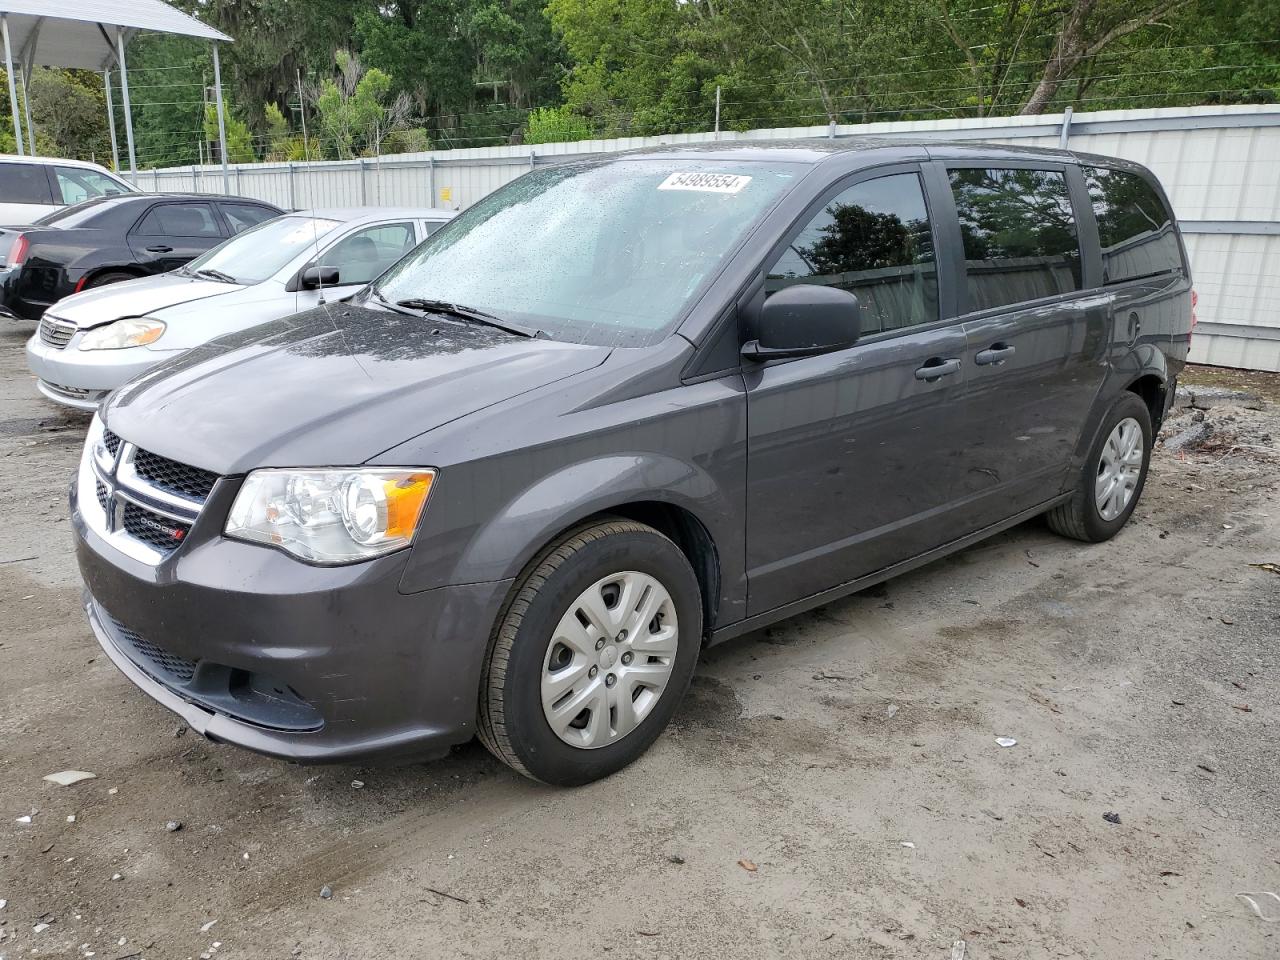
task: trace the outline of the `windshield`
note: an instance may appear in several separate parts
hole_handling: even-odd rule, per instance
[[[183,270],[189,273],[207,271],[231,278],[237,283],[249,285],[262,282],[276,273],[302,252],[340,225],[337,220],[298,216],[283,216],[266,221],[244,231],[192,261]]]
[[[602,345],[646,345],[664,337],[758,219],[804,171],[795,164],[712,160],[628,159],[568,165],[529,173],[471,207],[384,274],[373,292],[391,302],[413,299],[444,301],[479,310],[563,340]]]

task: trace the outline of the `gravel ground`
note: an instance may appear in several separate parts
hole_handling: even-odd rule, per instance
[[[1280,893],[1280,703],[1276,651],[1280,628],[1280,575],[1255,564],[1280,563],[1280,377],[1200,370],[1186,377],[1198,409],[1181,409],[1164,433],[1178,448],[1159,450],[1139,513],[1116,540],[1096,547],[1061,540],[1035,521],[894,581],[706,653],[674,726],[641,761],[608,781],[573,791],[549,790],[514,776],[473,743],[434,764],[399,768],[295,767],[203,741],[123,679],[99,651],[83,619],[63,497],[86,422],[39,399],[21,361],[26,326],[0,327],[0,902],[0,957],[196,958],[659,957],[951,958],[963,939],[965,958],[1258,958],[1279,956]],[[41,778],[66,768],[94,772],[97,778],[62,788]],[[1261,917],[1237,893],[1257,891]]]

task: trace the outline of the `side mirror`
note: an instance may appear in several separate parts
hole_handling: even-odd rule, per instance
[[[766,299],[760,310],[756,327],[757,338],[743,345],[742,352],[744,357],[760,362],[776,359],[812,356],[852,346],[860,336],[861,306],[855,294],[838,288],[812,284],[795,284],[777,291]]]
[[[338,284],[340,279],[339,267],[324,265],[306,267],[302,272],[300,279],[300,288],[310,290],[325,286],[334,286]]]

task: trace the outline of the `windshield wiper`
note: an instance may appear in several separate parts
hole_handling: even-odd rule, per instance
[[[235,284],[240,282],[234,277],[219,270],[211,269],[200,269],[193,272],[195,276],[204,277],[218,281]]]
[[[432,313],[438,313],[502,330],[517,335],[530,338],[536,338],[542,331],[516,324],[472,307],[441,300],[420,298],[407,298],[395,302],[395,306]],[[379,298],[386,302],[380,293],[375,293]]]

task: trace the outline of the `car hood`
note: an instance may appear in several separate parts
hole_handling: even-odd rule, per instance
[[[144,449],[222,474],[235,474],[266,466],[317,466],[361,463],[398,444],[462,416],[595,367],[606,360],[610,348],[520,337],[493,328],[436,317],[420,318],[350,305],[329,305],[214,340],[157,367],[114,392],[101,410],[109,429]]]
[[[115,321],[124,317],[142,316],[167,308],[243,290],[244,286],[174,273],[168,273],[114,283],[74,294],[58,302],[50,313],[83,329]]]

